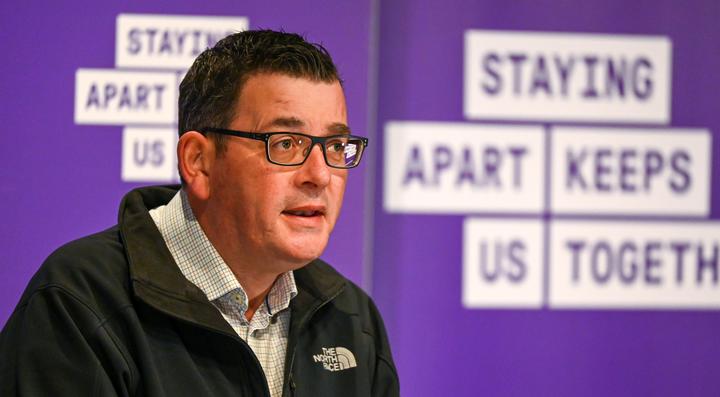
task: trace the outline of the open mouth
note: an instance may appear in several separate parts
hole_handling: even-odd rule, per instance
[[[316,210],[287,210],[282,213],[287,214],[295,216],[306,217],[322,216],[323,212]]]
[[[321,216],[325,216],[325,208],[322,206],[312,206],[308,205],[308,206],[297,207],[284,210],[283,214],[300,217],[308,218]]]

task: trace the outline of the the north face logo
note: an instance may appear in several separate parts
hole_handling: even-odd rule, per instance
[[[355,358],[351,351],[343,347],[336,347],[332,348],[322,348],[322,354],[317,354],[313,355],[314,362],[320,362],[323,364],[323,368],[329,371],[338,371],[352,368],[357,366]]]

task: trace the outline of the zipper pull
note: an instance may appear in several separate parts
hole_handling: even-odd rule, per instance
[[[292,376],[292,372],[289,377],[289,383],[291,391],[295,392],[296,386],[293,375]]]

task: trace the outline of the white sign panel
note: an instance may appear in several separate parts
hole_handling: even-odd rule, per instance
[[[631,36],[566,33],[514,32],[470,30],[465,33],[465,84],[464,113],[468,119],[490,119],[654,123],[668,124],[670,118],[671,56],[671,43],[668,38],[659,36]]]
[[[173,182],[178,180],[176,153],[177,130],[172,128],[140,128],[126,127],[123,131],[122,170],[122,180],[126,182]]]
[[[499,220],[468,218],[464,221],[463,246],[463,279],[462,300],[465,308],[541,308],[543,299],[543,247],[542,232],[543,226],[541,220]]]
[[[248,17],[192,16],[153,15],[133,14],[121,14],[117,16],[116,27],[116,67],[123,67],[177,69],[187,69],[201,52],[229,34],[248,29]]]
[[[556,308],[646,308],[669,309],[720,309],[720,222],[696,223],[622,222],[598,221],[592,222],[570,221],[555,221],[551,224],[550,285],[550,306]]]
[[[497,211],[536,213],[543,209],[543,173],[545,158],[543,128],[539,126],[479,125],[461,123],[390,122],[385,128],[384,157],[384,206],[388,212],[449,213],[475,213]]]
[[[107,69],[78,69],[76,73],[75,86],[75,124],[108,124],[115,125],[138,124],[157,124],[172,125],[176,118],[176,101],[177,95],[176,74],[171,72],[146,72],[126,71]]]
[[[579,127],[554,127],[552,134],[552,209],[554,213],[595,214],[663,215],[708,216],[710,208],[711,133],[701,129],[646,129]]]

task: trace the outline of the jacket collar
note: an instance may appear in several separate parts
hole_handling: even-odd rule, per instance
[[[202,291],[185,278],[174,261],[148,211],[153,208],[168,203],[177,192],[180,185],[141,188],[131,191],[123,198],[119,211],[119,227],[129,263],[131,282],[135,296],[156,309],[189,322],[208,327],[230,334],[236,334],[208,300]],[[345,279],[329,266],[320,260],[316,260],[302,268],[294,271],[299,294],[291,301],[292,315],[295,319],[294,324],[298,326],[316,309],[339,294],[346,284]]]

